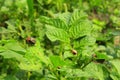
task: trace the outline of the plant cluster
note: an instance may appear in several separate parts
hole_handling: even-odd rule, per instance
[[[120,20],[120,10],[119,8],[120,4],[120,0],[72,0],[74,1],[68,0],[11,0],[0,0],[0,58],[0,80],[119,80],[120,78]]]

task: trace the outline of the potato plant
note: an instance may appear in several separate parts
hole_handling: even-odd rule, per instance
[[[41,0],[1,0],[0,3],[0,80],[119,80],[120,78],[120,26],[119,22],[120,12],[119,8],[120,2],[119,0],[77,0],[46,0],[47,1]]]

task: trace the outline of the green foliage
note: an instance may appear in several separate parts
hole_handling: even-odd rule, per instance
[[[29,10],[29,17],[32,18],[34,13],[34,6],[33,8],[34,5],[33,0],[27,0],[28,10],[29,8],[28,12]]]
[[[66,15],[64,14],[69,14],[71,13],[58,14],[59,18],[58,16],[58,19],[54,18],[56,19],[52,18],[54,19],[49,19],[45,17],[40,17],[40,20],[44,21],[42,22],[49,24],[47,25],[47,27],[47,31],[46,33],[48,37],[49,38],[51,39],[49,40],[55,41],[53,37],[52,36],[50,37],[50,35],[51,35],[55,36],[56,34],[56,38],[63,36],[65,37],[61,38],[61,40],[63,40],[65,39],[65,41],[69,42],[69,40],[64,38],[68,38],[75,39],[88,35],[90,35],[90,33],[92,29],[92,25],[89,20],[86,19],[86,13],[85,15],[82,11],[76,10],[70,15]],[[48,26],[49,25],[52,25],[54,27],[56,27],[56,29],[50,29],[51,28],[53,28],[50,26]],[[62,31],[58,30],[57,29],[58,28],[63,29],[64,31],[64,32],[61,30]],[[62,16],[63,18],[60,17]],[[69,17],[66,17],[67,16]],[[70,21],[67,21],[68,20]],[[51,27],[49,28],[48,27],[49,27]],[[65,35],[62,35],[63,34]]]
[[[103,70],[102,69],[102,65],[97,64],[97,65],[94,63],[90,63],[87,67],[86,65],[85,71],[87,71],[87,73],[92,74],[90,75],[94,76],[94,78],[101,80],[105,79],[104,78]]]
[[[68,32],[67,34],[64,30],[56,28],[51,26],[47,26],[47,28],[46,26],[47,30],[46,34],[48,38],[52,41],[60,40],[61,41],[70,43],[68,42],[70,42]]]
[[[120,80],[120,69],[119,65],[120,61],[120,20],[119,15],[120,17],[120,11],[119,7],[120,5],[120,1],[118,0],[71,0],[18,0],[0,0],[0,80]]]
[[[50,59],[54,67],[55,68],[59,67],[63,67],[65,64],[65,62],[58,56],[50,56]]]
[[[2,47],[1,45],[0,55],[1,55],[5,58],[15,58],[20,61],[22,61],[24,58],[22,54],[21,56],[21,53],[25,53],[25,49],[20,46],[19,45],[17,42],[13,41],[1,41],[1,44],[6,44]],[[14,43],[14,47],[13,45]]]
[[[120,61],[118,60],[115,60],[111,61],[111,62],[116,69],[120,77],[120,71],[119,64],[118,64]]]

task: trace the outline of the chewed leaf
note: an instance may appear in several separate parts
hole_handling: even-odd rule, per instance
[[[25,60],[23,62],[22,60],[19,66],[21,69],[31,71],[36,71],[41,69],[42,68],[42,64],[44,64],[49,65],[50,61],[49,63],[49,58],[46,56],[44,54],[42,50],[42,48],[40,48],[40,45],[38,40],[36,41],[36,45],[28,48],[26,54],[24,56]]]
[[[31,71],[36,71],[41,69],[41,63],[40,62],[35,64],[36,63],[33,63],[28,60],[27,59],[25,63],[25,61],[20,63],[19,66],[21,69]]]
[[[47,30],[46,34],[48,38],[52,41],[60,40],[60,41],[64,42],[68,42],[69,43],[70,42],[68,33],[62,29],[56,28],[52,26],[47,25],[47,27],[46,25]]]

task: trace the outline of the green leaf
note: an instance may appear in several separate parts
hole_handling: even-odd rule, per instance
[[[7,49],[12,50],[24,52],[26,52],[26,50],[19,45],[20,44],[15,41],[12,41],[10,42],[4,45],[6,46],[3,46]]]
[[[15,23],[11,21],[6,21],[7,26],[8,24],[8,30],[7,28],[8,32],[16,32],[15,27]]]
[[[112,79],[113,80],[119,80],[120,78],[120,77],[115,76],[117,75],[110,74],[110,76]]]
[[[37,47],[39,46],[35,46],[28,48],[27,52],[25,56],[27,59],[31,59],[32,58],[37,60],[37,59],[41,61],[41,62],[46,64],[47,66],[49,64],[49,60],[48,57],[45,56],[43,50],[42,52],[42,48],[39,47],[41,46]]]
[[[26,54],[24,56],[25,60],[23,62],[22,60],[19,66],[21,69],[31,71],[37,71],[41,69],[43,64],[48,65],[50,64],[49,59],[48,57],[44,55],[42,48],[41,48],[38,40],[36,40],[36,42],[35,46],[29,47],[27,50]]]
[[[20,54],[10,50],[7,50],[1,53],[0,54],[1,55],[5,58],[14,58],[18,60],[19,61],[25,60],[24,59],[23,55]]]
[[[115,75],[110,74],[110,76],[112,79],[113,80],[119,80],[120,78],[119,76],[119,78]]]
[[[115,60],[110,61],[117,70],[117,71],[120,76],[120,63],[119,65],[120,61],[119,59],[115,59]]]
[[[19,45],[16,41],[12,40],[3,40],[1,41],[0,42],[0,43],[4,44],[4,46],[0,47],[0,55],[1,55],[5,58],[14,58],[18,60],[19,61],[25,60],[24,59],[22,54],[26,52],[26,50]]]
[[[6,50],[2,47],[4,46],[0,46],[0,53],[4,51]]]
[[[68,30],[69,26],[68,28],[67,24],[65,24],[65,22],[60,19],[51,19],[51,25],[57,28],[59,28],[65,30],[65,31]]]
[[[105,54],[107,53],[101,52],[100,53],[98,52],[96,53],[97,59],[106,59],[107,60],[108,59],[108,55]]]
[[[94,37],[90,36],[86,36],[86,37],[81,38],[83,39],[78,40],[74,40],[73,44],[74,42],[74,48],[84,47],[89,46],[93,46],[95,44],[96,40]]]
[[[20,45],[17,41],[13,40],[2,40],[1,39],[0,44],[4,44],[4,47],[3,45],[1,49],[7,50],[11,50],[23,52],[26,52],[26,50],[22,47]]]
[[[70,21],[72,13],[68,12],[60,14],[59,13],[58,18],[63,21],[64,21],[64,22],[66,25],[70,25]]]
[[[11,75],[7,75],[4,79],[5,80],[20,80],[16,77]]]
[[[67,26],[66,22],[64,20],[57,18],[50,18],[42,16],[40,17],[40,21],[42,21],[42,22],[47,24],[48,25],[54,26],[54,27],[62,29],[66,31],[67,29],[68,31],[69,26]]]
[[[49,25],[50,24],[52,24],[51,19],[51,18],[44,16],[40,16],[39,19],[41,22]]]
[[[64,58],[68,58],[76,56],[72,54],[73,53],[69,51],[65,51],[64,54]]]
[[[28,60],[24,61],[26,62],[21,62],[19,65],[20,69],[30,71],[37,71],[41,69],[42,67],[41,63],[39,62],[35,62],[33,63]]]
[[[96,40],[96,39],[91,36],[86,36],[86,37],[81,39],[80,42],[80,46],[90,46],[95,44]]]
[[[27,3],[29,11],[29,17],[32,18],[34,13],[34,8],[33,7],[34,5],[33,0],[27,0]]]
[[[66,77],[69,78],[74,78],[72,79],[77,78],[85,77],[88,78],[92,76],[92,75],[86,72],[79,69],[68,69],[66,70],[67,72]]]
[[[61,29],[57,28],[56,28],[52,26],[47,25],[47,27],[46,25],[47,30],[46,34],[48,38],[52,41],[60,40],[60,41],[64,42],[68,42],[69,43],[70,42],[68,33],[65,31]]]
[[[87,35],[91,35],[90,34],[92,27],[91,23],[87,20],[82,20],[84,21],[78,21],[80,22],[74,25],[72,25],[72,26],[69,30],[70,37],[74,39],[76,39],[83,36]]]
[[[45,77],[45,79],[50,80],[57,80],[57,79],[56,75],[48,74],[46,79]],[[44,79],[43,79],[43,80],[44,80]]]
[[[86,66],[84,70],[86,71],[84,72],[86,72],[93,76],[93,78],[99,79],[100,80],[104,80],[104,76],[102,68],[102,65],[93,63],[90,63],[90,64]]]
[[[31,28],[33,32],[35,32],[34,19],[34,0],[27,0],[28,12],[28,13],[30,24],[32,27]]]
[[[58,56],[50,56],[50,59],[54,67],[56,67],[56,68],[60,66],[60,67],[65,65],[65,62]]]
[[[70,20],[70,25],[74,25],[77,24],[80,20],[84,20],[88,17],[87,16],[83,11],[75,10],[72,14]]]

